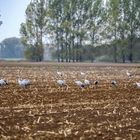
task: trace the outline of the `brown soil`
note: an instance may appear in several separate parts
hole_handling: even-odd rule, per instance
[[[76,139],[85,140],[89,139],[94,140],[140,140],[140,90],[133,84],[136,82],[140,82],[140,64],[97,64],[75,63],[71,64],[47,63],[11,62],[0,62],[0,79],[5,78],[9,84],[0,88],[0,139],[27,139],[31,140],[33,139],[37,140],[56,139]],[[85,77],[92,81],[99,80],[99,85],[95,86],[94,84],[83,89],[79,88],[74,84],[74,80],[84,80]],[[17,76],[31,80],[31,84],[28,88],[24,89],[19,86],[17,82]],[[68,87],[59,87],[56,82],[57,79],[65,79]],[[134,75],[130,79],[126,74],[126,69]],[[111,86],[111,80],[117,80],[117,86]],[[57,71],[62,71],[62,77],[57,75]],[[85,76],[80,75],[80,71],[85,72]]]

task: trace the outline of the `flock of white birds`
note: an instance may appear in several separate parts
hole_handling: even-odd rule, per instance
[[[21,86],[22,88],[26,88],[29,84],[30,86],[30,80],[26,79],[18,79],[18,83],[20,87]],[[4,79],[0,79],[0,85],[1,87],[5,85],[8,85],[8,82]]]
[[[83,79],[85,80],[83,82],[79,80],[75,80],[74,82],[78,87],[83,88],[92,84],[97,85],[98,85],[99,81],[95,81],[94,83],[91,81],[87,79]],[[63,86],[67,86],[66,81],[61,79],[59,79],[58,81],[57,79],[57,84],[62,87]],[[63,73],[61,72],[57,72],[57,75],[61,77],[63,76]],[[87,73],[81,72],[79,73],[83,76],[87,75],[85,74]]]
[[[74,81],[76,85],[80,87],[81,88],[83,88],[92,84],[97,85],[99,84],[99,81],[97,80],[93,82],[87,79],[84,79],[83,83],[82,81],[76,80]],[[61,86],[67,86],[66,81],[64,80],[57,80],[57,83]],[[117,81],[115,80],[111,80],[111,82],[110,82],[112,86],[117,86]],[[129,72],[128,71],[127,69],[126,74],[128,77],[128,78],[132,78],[133,75]],[[140,88],[140,82],[136,82],[135,85],[138,87],[136,88]],[[79,73],[83,76],[87,75],[85,74],[87,73],[81,72]],[[56,73],[60,76],[64,75],[60,72],[58,72]]]
[[[96,87],[99,83],[100,82],[96,80],[95,82],[94,80],[94,82],[87,79],[83,79],[85,80],[83,82],[79,80],[75,80],[74,82],[78,87],[83,88],[91,85],[92,84],[96,85]],[[19,78],[17,82],[18,83],[20,87],[25,88],[27,88],[31,83],[32,82],[28,79],[21,79]],[[67,86],[66,81],[61,79],[59,79],[56,81],[59,86],[64,87],[62,86]],[[5,86],[3,85],[8,85],[8,82],[4,79],[0,79],[0,87]],[[111,85],[116,86],[117,86],[117,82],[116,80],[112,80],[110,83]],[[127,69],[126,74],[128,77],[128,78],[132,78],[132,75]],[[57,70],[57,75],[61,77],[63,77],[63,73],[58,71]],[[140,82],[136,82],[135,85],[138,87],[136,88],[140,88]],[[82,72],[79,73],[83,76],[86,76],[86,73]]]

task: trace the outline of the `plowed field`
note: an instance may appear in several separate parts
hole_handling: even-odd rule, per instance
[[[76,64],[40,63],[10,62],[0,62],[0,79],[3,78],[7,80],[8,84],[0,88],[0,139],[6,140],[7,139],[25,139],[29,140],[36,139],[34,140],[59,139],[76,139],[85,140],[89,139],[94,140],[140,140],[140,90],[135,86],[135,82],[140,82],[140,65],[118,64],[88,64],[80,63]],[[79,80],[83,81],[85,78],[92,81],[98,80],[100,82],[97,86],[93,84],[82,89],[75,85],[74,80]],[[18,77],[31,80],[31,85],[25,89],[19,86],[17,80]],[[60,87],[55,81],[59,79],[65,79],[68,86],[66,87]],[[126,70],[127,70],[134,75],[130,79],[126,74]],[[116,80],[117,84],[116,86],[111,85],[111,80]],[[57,71],[62,72],[62,77],[57,75]],[[85,75],[79,73],[84,71]]]

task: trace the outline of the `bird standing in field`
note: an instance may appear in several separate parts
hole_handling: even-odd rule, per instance
[[[27,88],[30,84],[31,83],[29,79],[22,79],[21,76],[22,75],[20,70],[17,70],[18,74],[18,80],[17,81],[20,87],[25,88]]]
[[[85,76],[85,73],[84,72],[80,72],[81,75],[84,76]]]
[[[137,89],[138,88],[140,88],[140,83],[138,82],[136,82]]]
[[[57,80],[58,85],[62,86],[66,86],[66,81],[64,80]]]
[[[4,79],[0,79],[0,86],[8,85],[8,82]]]
[[[92,83],[88,80],[86,78],[84,81],[84,85],[87,86],[88,86]]]
[[[111,83],[112,86],[117,86],[117,84],[116,80],[112,80]]]
[[[30,80],[26,79],[18,79],[18,84],[23,88],[28,88],[26,87],[30,85]]]
[[[74,81],[77,86],[81,88],[84,88],[85,87],[84,83],[78,80]]]
[[[57,75],[62,77],[63,73],[62,75],[62,72],[57,71]]]
[[[64,80],[57,80],[57,84],[61,87],[62,87],[63,90],[63,87],[67,87],[66,81]]]
[[[129,73],[127,69],[126,73],[129,79],[130,78],[132,77],[132,75],[130,72]]]

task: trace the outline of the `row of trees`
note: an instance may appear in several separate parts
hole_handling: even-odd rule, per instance
[[[116,62],[121,58],[122,62],[125,62],[127,58],[131,62],[133,62],[134,54],[134,47],[136,42],[139,38],[140,32],[140,6],[139,8],[140,0],[105,0],[107,1],[99,0],[38,0],[32,0],[28,6],[26,10],[26,22],[21,24],[20,30],[22,42],[26,46],[26,50],[25,54],[27,58],[32,60],[39,61],[43,61],[43,41],[50,35],[50,40],[56,47],[56,53],[58,62],[62,62],[64,61],[69,62],[71,61],[76,62],[83,61],[86,59],[93,61],[94,59],[95,52],[99,46],[104,50],[109,47],[113,48],[112,49],[111,56],[113,53],[113,61]],[[88,57],[83,57],[86,55]]]

